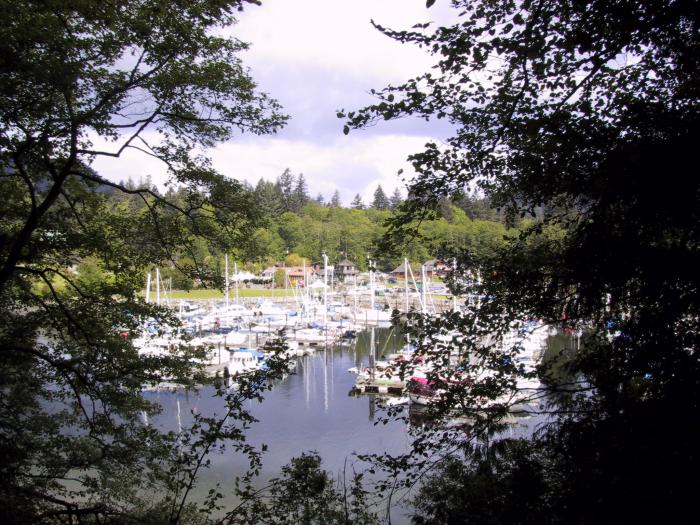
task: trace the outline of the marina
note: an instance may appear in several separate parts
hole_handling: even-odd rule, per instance
[[[157,325],[146,323],[142,334],[134,341],[141,354],[163,354],[183,345],[205,351],[198,361],[208,375],[223,378],[234,389],[240,377],[266,368],[269,357],[281,350],[289,365],[288,374],[275,381],[262,402],[248,401],[248,409],[257,422],[245,432],[248,444],[267,450],[258,482],[261,487],[293,458],[304,452],[317,452],[323,461],[322,467],[340,480],[349,466],[362,472],[370,468],[357,455],[378,454],[400,455],[409,451],[419,429],[443,424],[446,428],[470,428],[470,413],[456,413],[443,421],[433,421],[429,406],[440,400],[451,381],[460,381],[468,390],[472,383],[487,380],[488,369],[473,362],[469,374],[454,368],[463,360],[458,345],[451,345],[460,335],[452,332],[439,337],[440,347],[417,350],[416,343],[391,323],[411,312],[432,316],[458,309],[460,304],[480,301],[478,297],[433,296],[423,267],[419,288],[406,261],[403,269],[406,279],[392,287],[378,285],[371,269],[364,285],[337,283],[330,285],[327,269],[315,286],[287,286],[282,297],[241,298],[237,286],[231,292],[227,281],[224,300],[170,301],[158,292],[156,298],[176,311],[182,324],[175,332],[164,331]],[[163,406],[162,413],[148,423],[173,432],[189,426],[195,413],[217,418],[225,411],[222,400],[209,385],[189,392],[167,383],[144,392],[145,398]],[[541,418],[538,409],[541,398],[539,381],[518,378],[515,391],[492,399],[476,399],[480,410],[504,404],[513,408],[506,433],[525,436]],[[496,352],[519,346],[518,367],[521,372],[532,371],[542,358],[551,330],[540,323],[531,322],[506,334]],[[212,456],[210,467],[200,477],[201,486],[229,486],[237,475],[245,473],[249,462],[243,454],[225,453]],[[391,509],[392,523],[408,523],[406,501]],[[436,376],[439,367],[434,360],[446,352],[449,357],[448,377]],[[224,490],[225,504],[236,505],[235,497]],[[146,299],[153,300],[150,284],[146,288]],[[386,417],[398,410],[403,418]]]
[[[232,275],[227,254],[224,259],[224,301],[173,301],[170,297],[171,284],[163,281],[159,268],[147,274],[145,293],[146,302],[168,307],[176,312],[181,325],[174,329],[160,326],[155,320],[145,320],[140,334],[133,334],[134,345],[142,355],[162,355],[181,346],[205,350],[205,356],[197,359],[209,375],[227,377],[252,370],[263,365],[267,348],[271,342],[284,336],[286,357],[305,355],[320,348],[328,349],[342,342],[351,342],[360,330],[391,326],[392,317],[417,312],[430,315],[457,308],[458,298],[435,300],[429,288],[435,288],[426,271],[426,265],[421,266],[420,280],[416,281],[407,259],[394,273],[403,273],[403,285],[391,287],[378,283],[378,275],[370,259],[368,273],[358,282],[358,274],[352,270],[350,261],[341,261],[340,272],[347,274],[346,281],[335,281],[335,267],[328,264],[328,258],[324,252],[322,270],[303,267],[297,272],[299,279],[291,282],[292,268],[283,267],[284,295],[274,301],[267,297],[242,300],[239,291],[240,283],[257,277],[240,273],[234,261]],[[372,385],[358,384],[358,390],[378,393],[396,392],[405,386],[401,380],[399,385]],[[256,359],[250,358],[250,352],[262,353]],[[374,360],[376,356],[372,356],[371,368],[375,367]],[[268,273],[276,273],[273,267]]]
[[[258,421],[248,430],[248,442],[256,446],[267,445],[259,485],[264,486],[265,480],[277,475],[281,467],[303,451],[317,451],[323,460],[322,467],[338,478],[351,465],[361,471],[368,467],[357,459],[356,454],[386,453],[400,454],[408,451],[413,440],[412,429],[432,424],[423,406],[411,403],[397,391],[373,392],[371,383],[361,393],[357,387],[357,375],[350,370],[368,368],[371,354],[371,332],[360,332],[352,343],[325,348],[294,358],[294,365],[289,375],[276,383],[261,402],[250,401],[249,408]],[[214,415],[224,410],[220,400],[209,386],[193,392],[170,388],[162,388],[144,393],[145,397],[162,405],[164,411],[150,423],[172,430],[190,423],[192,412]],[[247,460],[239,454],[227,452],[211,456],[212,466],[202,473],[201,486],[221,483],[222,487],[230,486],[233,478],[247,470]],[[390,355],[400,349],[402,335],[392,328],[375,329],[375,346]],[[509,431],[514,435],[527,432],[538,419],[528,415],[516,419]],[[401,403],[405,420],[391,420],[386,424],[377,424],[388,408]],[[392,523],[410,523],[405,515],[406,507],[399,506],[392,511]],[[227,501],[232,503],[236,500],[229,494]],[[455,420],[454,424],[466,424]]]

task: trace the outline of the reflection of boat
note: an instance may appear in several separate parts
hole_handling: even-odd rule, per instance
[[[427,405],[410,404],[408,408],[408,422],[411,427],[418,428],[450,429],[453,430],[460,429],[466,432],[471,428],[474,422],[473,418],[464,415],[457,414],[453,414],[445,418],[436,418]]]
[[[410,403],[410,398],[405,396],[400,397],[390,397],[384,400],[383,403],[384,405],[389,407],[394,406],[406,405]]]

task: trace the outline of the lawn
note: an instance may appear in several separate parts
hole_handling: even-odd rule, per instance
[[[195,289],[190,291],[180,290],[172,290],[171,299],[190,299],[194,300],[199,299],[223,299],[224,295],[223,291],[212,289]],[[285,294],[285,290],[281,289],[269,290],[271,289],[248,289],[244,288],[239,290],[239,297],[243,298],[260,297],[283,297]],[[293,296],[293,292],[291,289],[287,291],[287,296]],[[235,292],[231,290],[230,295],[231,300],[235,297]]]

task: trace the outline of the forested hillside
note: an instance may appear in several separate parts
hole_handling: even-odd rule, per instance
[[[251,206],[257,215],[256,225],[248,225],[250,235],[239,235],[230,255],[244,268],[255,271],[285,259],[293,265],[303,258],[308,263],[320,261],[325,250],[331,264],[346,257],[356,263],[361,270],[366,270],[368,255],[377,261],[377,269],[388,271],[400,265],[404,257],[417,264],[467,248],[477,258],[493,255],[506,238],[514,236],[522,227],[531,223],[533,219],[518,221],[516,229],[503,214],[490,206],[486,198],[475,195],[465,195],[453,200],[443,199],[431,215],[420,223],[417,236],[407,239],[401,248],[390,253],[382,251],[381,241],[387,229],[386,224],[396,213],[403,200],[398,189],[388,198],[380,185],[375,189],[373,202],[363,204],[358,195],[350,206],[343,206],[337,193],[326,202],[322,196],[312,199],[302,174],[294,177],[288,169],[274,182],[260,180],[255,187],[242,183],[241,205]],[[163,275],[173,278],[173,286],[183,289],[197,284],[188,277],[192,272],[178,270],[199,265],[204,273],[220,274],[223,270],[223,254],[215,245],[199,240],[191,253],[182,253],[173,260],[163,262]],[[149,213],[143,198],[114,193],[115,203],[125,207],[125,198],[136,215]],[[129,181],[124,184],[133,188],[148,186],[156,195],[159,189],[146,180],[136,183]],[[183,196],[172,190],[164,196],[184,205]]]

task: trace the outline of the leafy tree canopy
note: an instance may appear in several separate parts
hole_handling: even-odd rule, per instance
[[[289,464],[283,466],[281,476],[272,480],[267,491],[262,492],[250,486],[244,486],[239,489],[239,495],[244,503],[226,517],[232,525],[242,525],[252,523],[270,525],[298,524],[303,525],[373,525],[381,522],[373,511],[373,507],[376,503],[364,487],[362,482],[363,474],[353,472],[352,480],[340,479],[336,486],[330,474],[321,469],[321,458],[317,453],[311,452],[292,459]]]
[[[155,414],[159,408],[141,398],[141,388],[167,377],[186,386],[203,379],[191,359],[203,357],[201,350],[182,348],[171,355],[141,356],[131,343],[145,318],[156,318],[162,327],[177,324],[171,313],[138,297],[147,270],[168,262],[185,276],[216,284],[222,275],[203,264],[200,241],[222,250],[233,244],[244,246],[257,216],[248,193],[237,183],[216,174],[205,157],[195,154],[242,131],[269,134],[285,124],[277,103],[258,91],[237,55],[247,44],[221,35],[220,29],[235,22],[234,13],[250,1],[90,1],[40,2],[26,1],[1,2],[7,22],[0,29],[0,205],[3,211],[0,226],[0,380],[3,398],[0,414],[0,447],[4,522],[108,520],[155,512],[174,523],[184,519],[187,497],[198,472],[200,458],[223,436],[254,461],[256,453],[242,442],[231,421],[250,422],[242,401],[260,395],[260,378],[225,398],[231,419],[216,422],[201,419],[184,435],[162,434],[140,422],[142,413]],[[120,184],[102,177],[88,166],[98,157],[117,158],[128,149],[162,160],[171,178],[167,198],[146,185]],[[140,175],[124,172],[125,180]]]
[[[375,92],[378,103],[348,115],[347,127],[359,127],[408,115],[449,120],[457,130],[445,144],[431,143],[410,158],[418,173],[399,217],[392,221],[393,239],[400,240],[447,197],[457,197],[476,187],[514,224],[519,217],[540,217],[523,236],[512,239],[493,256],[481,257],[462,251],[462,268],[479,269],[480,281],[467,274],[454,282],[485,299],[478,306],[439,322],[415,322],[427,333],[460,329],[463,370],[477,374],[476,362],[503,381],[490,380],[450,394],[441,408],[484,406],[475,393],[488,391],[490,400],[512,391],[517,372],[494,341],[528,318],[583,332],[582,348],[566,358],[568,384],[548,376],[546,365],[538,369],[556,416],[531,442],[555,460],[536,471],[546,473],[543,493],[533,508],[547,522],[582,523],[661,520],[692,510],[692,487],[681,481],[697,470],[698,389],[700,378],[698,355],[699,283],[698,158],[700,28],[697,1],[662,0],[653,2],[544,0],[519,2],[452,0],[456,22],[444,28],[421,22],[408,31],[376,27],[397,41],[419,45],[439,59],[436,68],[404,83]],[[498,420],[504,406],[496,404],[467,435],[470,440]],[[471,470],[465,482],[485,489],[482,472]],[[487,478],[505,491],[513,476],[497,474]],[[537,461],[526,446],[507,461]],[[486,468],[499,469],[502,465],[485,453]],[[438,523],[440,507],[436,503],[427,514]],[[475,513],[459,521],[482,522]],[[424,348],[436,348],[428,334]],[[563,389],[570,391],[564,398],[552,394]],[[510,359],[520,353],[517,345],[510,350]],[[662,421],[650,429],[647,420]],[[500,522],[495,510],[489,522]]]

